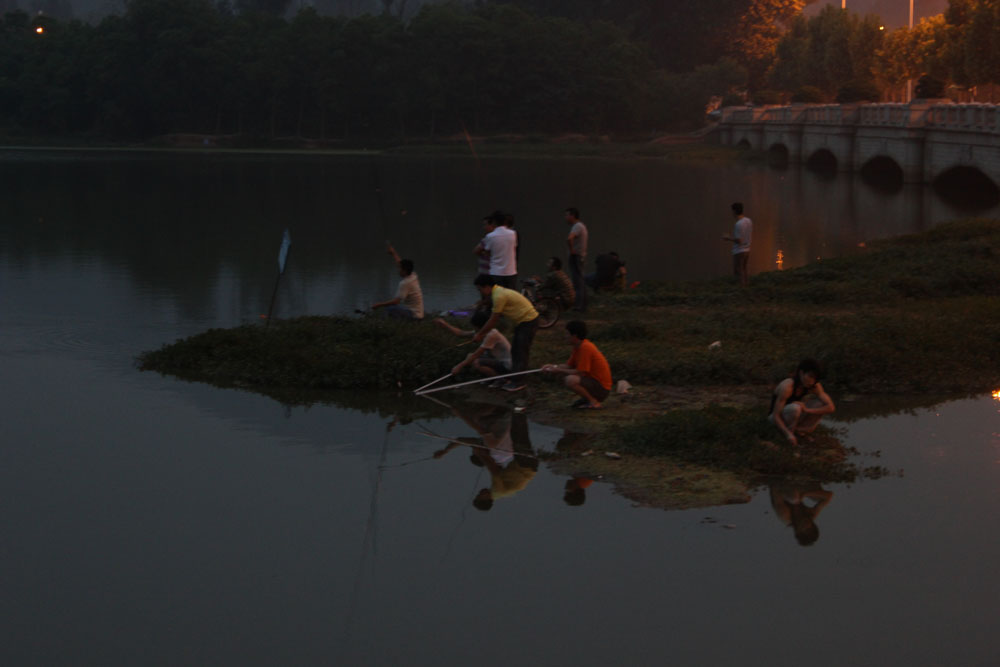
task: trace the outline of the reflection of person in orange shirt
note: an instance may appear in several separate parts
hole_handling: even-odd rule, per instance
[[[604,356],[592,342],[586,339],[587,332],[586,323],[575,319],[565,326],[573,351],[567,363],[559,365],[549,364],[543,367],[546,372],[564,375],[564,385],[581,397],[572,407],[598,409],[602,407],[601,402],[609,395],[612,384],[612,374],[608,363]]]
[[[564,502],[570,506],[579,506],[584,504],[586,499],[586,490],[594,481],[584,476],[574,476],[568,480],[565,484]]]

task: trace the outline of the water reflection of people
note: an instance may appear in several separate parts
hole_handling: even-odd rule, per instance
[[[473,501],[475,507],[483,511],[489,511],[496,500],[510,497],[522,490],[537,475],[538,461],[533,453],[530,441],[526,414],[515,413],[506,406],[474,405],[452,410],[479,434],[483,446],[476,446],[475,439],[458,439],[434,454],[434,458],[440,458],[455,448],[467,444],[472,445],[471,462],[488,470],[491,476],[491,485],[479,491]]]
[[[566,504],[570,506],[580,506],[584,504],[586,499],[586,490],[594,481],[584,476],[575,476],[566,481],[563,499]]]
[[[818,482],[800,484],[783,482],[769,486],[771,504],[777,517],[786,525],[792,527],[798,543],[802,546],[808,546],[816,542],[819,536],[819,529],[815,522],[819,514],[829,503],[833,496],[833,491],[824,490]],[[817,501],[814,505],[807,504],[807,500]]]

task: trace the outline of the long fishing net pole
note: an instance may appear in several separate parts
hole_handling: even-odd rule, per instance
[[[529,370],[521,371],[500,375],[483,377],[478,379],[431,389],[427,389],[422,391],[416,390],[413,392],[417,395],[423,396],[432,393],[474,384],[530,374],[543,371],[543,367]]]

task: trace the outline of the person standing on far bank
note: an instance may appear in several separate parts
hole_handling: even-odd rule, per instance
[[[516,257],[518,236],[514,230],[504,224],[508,215],[500,211],[496,211],[483,221],[486,234],[480,244],[475,248],[474,253],[481,256],[484,252],[488,254],[490,263],[489,276],[493,278],[496,284],[512,289],[517,289],[517,261]]]
[[[584,312],[586,308],[586,302],[587,296],[583,270],[584,262],[586,257],[588,241],[588,230],[579,218],[579,213],[578,209],[572,207],[565,209],[565,221],[571,226],[567,239],[567,243],[569,255],[569,268],[575,294],[575,302],[574,309],[580,312]]]
[[[737,202],[731,205],[732,214],[736,219],[732,236],[722,236],[724,240],[732,243],[733,273],[742,286],[748,286],[749,282],[748,273],[748,262],[751,245],[752,229],[752,221],[743,214],[743,203]]]

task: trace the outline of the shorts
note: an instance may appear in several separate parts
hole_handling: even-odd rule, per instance
[[[742,252],[733,255],[733,272],[735,276],[740,276],[746,273],[748,264],[749,252]]]
[[[477,365],[490,368],[494,370],[499,374],[503,374],[510,373],[510,367],[501,360],[489,357],[481,357],[474,362]]]
[[[594,378],[587,376],[581,376],[579,384],[594,398],[599,401],[606,399],[610,392],[610,390],[605,388]]]

